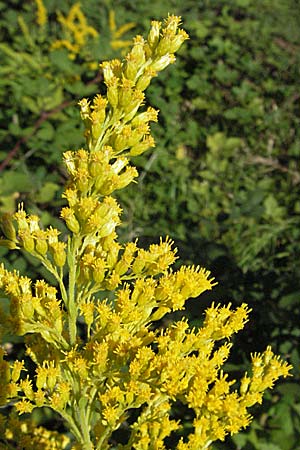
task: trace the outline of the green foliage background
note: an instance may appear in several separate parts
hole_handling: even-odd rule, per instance
[[[190,38],[174,65],[154,81],[148,92],[149,103],[160,110],[160,122],[154,127],[158,148],[136,160],[140,173],[139,185],[131,187],[119,198],[124,210],[124,222],[120,230],[123,240],[137,237],[144,245],[167,233],[174,239],[183,261],[206,265],[219,281],[212,298],[237,303],[245,300],[253,310],[250,323],[237,338],[230,368],[233,377],[247,365],[247,358],[251,351],[262,351],[269,342],[275,351],[287,356],[294,367],[294,377],[269,393],[263,406],[252,413],[256,418],[250,428],[214,449],[277,450],[299,450],[300,427],[299,350],[300,270],[300,171],[299,167],[300,147],[299,69],[300,65],[300,12],[297,0],[164,0],[81,1],[81,5],[89,24],[99,31],[99,37],[88,41],[79,56],[71,61],[66,50],[51,50],[51,42],[62,38],[62,30],[56,19],[57,9],[66,15],[75,1],[44,0],[50,19],[43,30],[35,23],[35,1],[0,1],[0,103],[0,141],[0,212],[14,211],[17,202],[24,201],[27,209],[42,215],[43,222],[64,229],[56,215],[62,203],[60,197],[65,175],[61,162],[61,152],[84,145],[79,113],[75,106],[78,99],[98,92],[101,76],[92,62],[120,56],[121,50],[111,48],[112,32],[109,27],[109,11],[114,10],[118,27],[132,21],[137,25],[124,36],[128,39],[148,28],[150,18],[160,19],[169,12],[181,15]],[[6,253],[0,250],[8,268],[12,266],[31,276],[45,276],[42,269],[32,266],[32,261],[17,253]],[[191,302],[188,313],[193,324],[197,325],[202,312],[212,299],[207,297]],[[30,31],[29,37],[22,32],[18,16],[22,16]],[[178,410],[173,415],[186,415],[186,427],[190,427],[188,412]]]

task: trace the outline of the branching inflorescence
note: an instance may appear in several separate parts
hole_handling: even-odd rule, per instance
[[[42,229],[37,216],[26,213],[22,204],[14,215],[3,215],[1,223],[4,236],[0,242],[11,249],[21,249],[37,258],[58,282],[56,288],[41,280],[36,281],[0,266],[0,287],[10,301],[9,311],[1,310],[0,321],[2,334],[25,336],[27,354],[36,366],[33,380],[27,375],[24,361],[15,360],[10,365],[1,351],[0,376],[2,382],[0,400],[2,405],[14,401],[14,411],[8,416],[0,416],[0,448],[20,448],[60,449],[72,444],[74,449],[160,450],[166,448],[165,438],[178,432],[177,450],[199,450],[208,448],[213,441],[221,440],[247,426],[251,419],[247,409],[262,400],[263,392],[272,386],[279,377],[289,375],[290,366],[274,355],[269,346],[264,353],[252,355],[252,371],[241,379],[239,387],[222,370],[231,349],[230,337],[247,323],[249,310],[245,304],[237,307],[214,305],[207,309],[202,328],[191,330],[185,318],[161,329],[152,325],[168,313],[184,309],[186,300],[212,288],[214,283],[209,271],[199,267],[182,267],[176,271],[170,268],[178,256],[169,237],[146,250],[138,247],[137,242],[119,244],[116,229],[120,222],[121,209],[113,194],[134,181],[138,175],[136,168],[129,163],[131,157],[141,154],[155,145],[148,123],[157,120],[157,111],[151,107],[140,111],[144,103],[144,92],[153,77],[175,60],[174,54],[189,36],[179,27],[180,17],[170,16],[162,23],[153,20],[147,39],[137,36],[132,49],[123,61],[115,60],[101,64],[107,92],[105,96],[98,95],[91,101],[83,98],[79,103],[85,128],[86,148],[65,152],[64,161],[69,177],[63,196],[68,203],[60,213],[70,232],[66,241],[55,228]],[[73,443],[69,444],[69,437],[41,428],[35,428],[24,413],[31,413],[35,407],[50,407],[63,418],[73,437]],[[180,437],[181,423],[171,418],[171,410],[175,400],[194,410],[193,432],[187,437]],[[118,443],[112,435],[121,426],[127,442]]]

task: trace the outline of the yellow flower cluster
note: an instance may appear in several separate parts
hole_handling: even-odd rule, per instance
[[[61,307],[61,301],[56,298],[56,288],[48,285],[44,280],[39,280],[34,283],[34,287],[31,286],[32,283],[30,278],[24,276],[20,276],[18,272],[10,272],[6,270],[2,264],[0,267],[0,288],[10,299],[10,309],[9,314],[3,312],[1,319],[0,328],[0,333],[9,332],[18,335],[23,335],[27,333],[39,333],[47,342],[51,342],[56,347],[68,347],[66,340],[62,337],[64,314],[63,310]]]
[[[117,27],[115,17],[115,13],[112,9],[109,12],[109,28],[111,35],[111,40],[110,44],[111,46],[114,50],[127,48],[127,47],[131,45],[132,42],[129,40],[122,40],[121,37],[128,31],[135,27],[137,25],[133,22],[130,22],[125,24],[118,28]]]
[[[34,381],[27,375],[24,361],[6,362],[4,351],[0,348],[0,378],[2,382],[0,405],[12,400],[19,415],[30,414],[36,407],[49,407],[61,415],[74,438],[74,450],[110,450],[112,432],[122,426],[127,428],[128,442],[118,445],[118,450],[166,450],[166,437],[183,426],[171,418],[173,404],[178,401],[195,411],[193,431],[185,440],[178,441],[177,450],[205,450],[212,443],[247,426],[251,419],[247,409],[262,401],[263,392],[281,376],[288,377],[291,367],[274,355],[269,347],[261,354],[252,354],[252,371],[243,377],[239,386],[223,372],[222,367],[229,357],[232,335],[243,328],[248,319],[249,310],[245,303],[233,310],[231,304],[224,306],[212,304],[205,312],[202,327],[192,330],[185,318],[161,329],[152,325],[168,313],[184,309],[186,301],[212,288],[215,284],[210,272],[198,266],[182,267],[176,271],[171,268],[177,258],[177,251],[168,237],[146,249],[138,248],[137,241],[119,244],[116,228],[120,223],[121,208],[112,194],[135,180],[138,171],[128,163],[131,157],[142,153],[154,143],[148,122],[157,120],[157,111],[150,107],[144,111],[138,111],[144,100],[144,91],[155,74],[176,60],[174,54],[187,38],[187,34],[179,28],[180,17],[170,16],[162,23],[154,21],[146,41],[139,35],[124,61],[115,60],[101,64],[107,91],[106,96],[97,95],[91,102],[85,99],[80,101],[81,115],[84,123],[87,148],[64,153],[64,161],[69,177],[63,196],[69,204],[62,209],[61,215],[70,232],[67,241],[59,238],[58,229],[42,229],[37,216],[25,213],[22,204],[14,215],[2,215],[0,224],[4,235],[0,243],[11,249],[22,249],[38,259],[56,279],[57,289],[42,280],[36,281],[0,266],[0,289],[10,301],[9,307],[0,311],[0,330],[2,334],[25,335],[28,355],[36,366]],[[33,426],[27,419],[20,421],[13,415],[7,418],[0,415],[0,430],[7,445],[16,441],[25,450],[36,448],[53,450],[65,448],[69,443],[65,437]]]
[[[81,10],[81,6],[79,2],[76,2],[71,8],[66,18],[58,11],[58,20],[62,25],[66,35],[66,39],[56,41],[52,44],[52,48],[55,49],[61,48],[63,47],[70,51],[70,58],[74,59],[76,56],[85,45],[89,36],[93,38],[98,37],[98,32],[92,27],[88,24],[86,18]]]
[[[136,113],[144,101],[144,91],[149,85],[152,78],[159,72],[175,61],[174,54],[188,37],[187,33],[178,27],[180,19],[175,16],[169,16],[162,28],[161,22],[153,21],[151,30],[146,40],[141,36],[135,37],[133,47],[126,57],[125,61],[115,60],[101,64],[107,89],[106,98],[97,95],[91,104],[86,99],[80,100],[81,114],[86,130],[87,143],[90,151],[97,151],[105,145],[112,147],[113,155],[127,154],[133,156],[139,155],[154,145],[154,140],[150,134],[149,121],[157,121],[157,112],[152,107],[140,114]]]
[[[56,431],[51,431],[39,426],[34,425],[30,420],[24,418],[21,422],[17,416],[11,415],[8,419],[4,415],[0,415],[0,433],[1,439],[0,446],[0,450],[5,450],[18,448],[24,450],[61,450],[66,449],[70,441],[68,437],[59,433]]]
[[[46,24],[48,19],[47,14],[47,10],[43,2],[43,0],[35,0],[37,10],[36,13],[36,21],[39,26],[42,27]]]

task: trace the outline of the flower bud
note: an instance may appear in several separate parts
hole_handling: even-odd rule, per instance
[[[178,34],[173,38],[169,46],[169,51],[170,53],[174,53],[177,52],[185,40],[189,39],[189,37],[187,33],[183,30],[179,30]]]
[[[174,54],[170,54],[168,53],[154,61],[150,66],[151,69],[155,71],[160,71],[164,69],[170,64],[174,63],[176,60]]]
[[[249,377],[248,378],[246,373],[243,378],[241,380],[240,389],[240,393],[241,395],[245,395],[247,393],[251,380]]]
[[[91,155],[89,166],[89,173],[92,178],[96,177],[103,174],[106,170],[108,166],[108,162],[103,158],[103,154],[99,152],[96,152]]]
[[[105,61],[100,64],[100,68],[102,69],[104,79],[106,84],[114,77],[114,74],[112,64],[110,61]]]
[[[90,112],[91,114],[90,106],[90,102],[85,98],[84,98],[77,103],[79,104],[81,111],[81,117],[83,121],[86,126],[89,126],[90,122]]]
[[[64,163],[66,167],[69,174],[74,175],[76,170],[76,167],[74,157],[74,152],[70,151],[67,151],[63,153],[63,155]]]
[[[121,276],[127,272],[130,266],[130,263],[125,260],[121,259],[116,265],[115,268],[115,272],[119,275]]]
[[[108,268],[113,268],[116,264],[117,262],[120,249],[121,248],[119,244],[114,241],[113,240],[110,244],[109,248],[107,250],[108,254],[107,252],[106,260]]]
[[[112,108],[116,108],[118,104],[119,100],[118,86],[119,82],[117,78],[116,77],[112,77],[106,84],[107,84],[107,97],[108,101]]]
[[[132,131],[128,139],[128,146],[132,147],[139,143],[144,137],[144,136],[149,134],[150,132],[150,128],[148,124],[144,123],[142,123],[132,130]]]
[[[5,247],[10,250],[19,249],[19,247],[12,241],[5,239],[0,238],[0,247]]]
[[[93,265],[92,276],[93,276],[93,280],[97,283],[101,283],[103,280],[105,276],[105,274],[106,264],[104,260],[100,258],[97,258]]]
[[[24,319],[25,319],[28,321],[29,321],[33,318],[34,314],[34,307],[31,294],[23,294],[20,298],[20,303],[21,309]]]
[[[55,264],[59,267],[63,267],[66,261],[66,254],[65,250],[66,244],[62,242],[51,243],[51,251]]]
[[[105,284],[105,288],[109,290],[113,290],[117,288],[117,286],[121,283],[121,279],[119,275],[114,270],[108,280],[106,280]]]
[[[89,174],[87,169],[81,169],[79,168],[76,173],[75,177],[74,177],[76,181],[76,186],[80,192],[81,191],[82,193],[86,193],[90,187],[91,182]]]
[[[35,241],[35,249],[40,255],[45,256],[48,250],[47,233],[47,232],[43,230],[39,230],[34,233]]]
[[[130,155],[133,156],[137,156],[143,153],[151,147],[155,147],[155,142],[152,136],[151,135],[149,136],[145,136],[143,140],[139,143],[134,146],[130,149]]]
[[[23,248],[29,253],[33,253],[35,248],[34,240],[32,236],[29,231],[30,230],[24,230],[19,232],[19,237]]]
[[[18,230],[28,230],[29,228],[26,217],[26,213],[23,209],[23,204],[19,205],[18,210],[19,211],[15,212],[14,217],[16,219],[18,226]]]
[[[36,385],[38,389],[41,389],[46,388],[47,376],[47,370],[45,367],[41,367],[39,366],[36,370]]]
[[[171,43],[174,38],[175,37],[173,33],[165,31],[162,38],[159,43],[155,51],[156,58],[157,57],[162,57],[167,54],[171,53]]]
[[[59,367],[55,367],[54,364],[55,364],[54,361],[50,361],[49,364],[49,366],[47,372],[47,386],[50,391],[51,391],[54,389],[57,382],[60,374],[60,370]]]
[[[126,58],[126,64],[124,72],[126,78],[134,81],[136,77],[138,70],[142,67],[145,62],[146,58],[144,48],[145,42],[142,36],[137,36],[134,40],[134,45],[131,51]]]
[[[144,72],[139,78],[136,83],[136,88],[142,91],[144,91],[149,85],[151,81],[151,79],[157,75],[157,71],[156,71],[153,69],[148,67]]]
[[[131,104],[133,92],[133,88],[134,84],[133,81],[124,78],[121,86],[119,92],[119,105],[122,109],[123,108]]]
[[[121,132],[117,134],[112,138],[114,138],[113,145],[114,148],[117,154],[121,152],[125,149],[128,148],[128,139],[130,136],[131,131],[131,127],[127,125],[125,125],[121,131]]]
[[[135,167],[129,167],[127,168],[126,168],[125,172],[121,174],[118,178],[116,185],[116,189],[122,189],[126,187],[128,185],[138,176],[138,172]]]
[[[124,119],[124,121],[130,121],[136,114],[136,113],[140,107],[143,103],[145,97],[144,93],[141,90],[137,89],[132,92],[131,101],[131,102],[125,105],[123,109],[124,109],[125,114]]]
[[[139,35],[137,35],[134,39],[134,45],[131,51],[131,54],[133,54],[137,61],[138,66],[142,66],[145,62],[145,57],[144,46],[145,42],[143,37]]]
[[[71,208],[65,207],[61,209],[61,217],[65,220],[66,224],[70,231],[71,231],[76,234],[79,233],[80,229],[80,225],[78,221],[75,216],[74,212]]]
[[[125,68],[124,73],[127,79],[134,81],[136,77],[138,70],[139,66],[138,68],[136,57],[130,52],[126,57],[126,64]]]
[[[145,260],[139,257],[139,254],[135,260],[132,265],[132,269],[133,273],[138,274],[140,274],[143,270],[145,267]]]
[[[161,22],[157,21],[152,21],[151,24],[151,28],[148,35],[147,40],[149,46],[153,51],[157,45],[159,41],[160,35]]]
[[[24,363],[23,359],[22,361],[15,360],[17,361],[14,361],[11,374],[11,379],[13,382],[17,382],[18,381],[20,377],[21,371],[25,369],[24,367]]]
[[[119,222],[120,221],[111,219],[100,228],[98,232],[99,237],[105,237],[109,235],[114,231],[116,227],[119,223]]]
[[[0,225],[1,223],[1,228],[6,238],[7,238],[12,241],[16,241],[16,231],[13,225],[12,219],[12,215],[8,213],[2,215]]]

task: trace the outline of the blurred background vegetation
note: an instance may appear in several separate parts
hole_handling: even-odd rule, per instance
[[[39,214],[45,226],[52,225],[63,230],[63,225],[57,217],[62,203],[61,194],[66,175],[61,160],[63,151],[84,146],[81,122],[76,104],[78,99],[98,93],[101,80],[98,62],[123,55],[133,36],[147,32],[150,19],[160,19],[169,13],[181,15],[190,39],[181,51],[177,63],[154,81],[148,92],[148,102],[160,110],[160,122],[153,127],[157,145],[154,151],[135,159],[140,175],[139,186],[133,185],[118,197],[124,211],[120,232],[122,241],[138,237],[141,246],[168,234],[174,239],[183,262],[203,265],[211,270],[219,283],[212,295],[190,302],[186,313],[195,327],[200,325],[202,312],[212,300],[239,304],[245,300],[253,310],[245,330],[237,336],[230,364],[226,368],[234,378],[247,367],[250,352],[263,350],[268,343],[294,365],[293,378],[283,382],[267,394],[263,405],[252,412],[256,419],[246,431],[214,446],[215,450],[231,449],[260,450],[300,450],[300,443],[300,320],[300,170],[299,166],[300,148],[300,8],[297,0],[145,0],[85,0],[79,3],[69,0],[0,0],[0,139],[0,212],[14,211],[18,202],[24,202],[27,210]],[[34,277],[47,276],[27,255],[0,250],[0,257],[6,264]],[[174,408],[174,416],[181,418],[189,430],[189,412]]]

